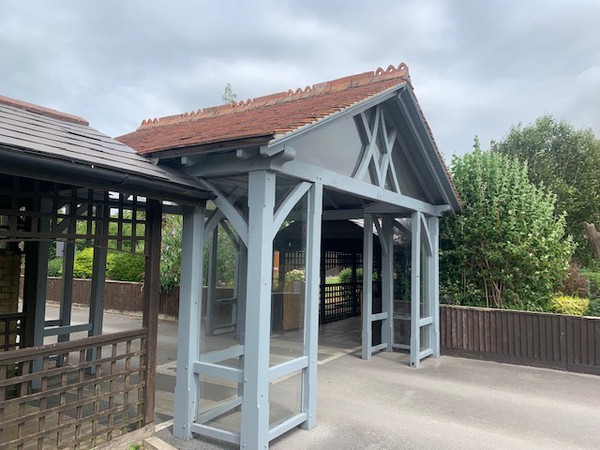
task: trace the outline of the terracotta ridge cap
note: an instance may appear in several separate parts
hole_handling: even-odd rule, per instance
[[[83,125],[89,126],[89,122],[81,117],[31,103],[0,95],[0,104],[6,105],[20,109],[56,119]]]
[[[152,118],[143,120],[138,130],[172,124],[178,124],[243,112],[249,110],[280,103],[318,96],[341,91],[351,88],[393,79],[402,80],[410,84],[410,78],[408,67],[405,63],[400,63],[397,68],[390,64],[385,70],[380,67],[374,71],[370,71],[308,86],[303,89],[299,87],[295,90],[290,89],[286,91],[226,104],[159,118]]]

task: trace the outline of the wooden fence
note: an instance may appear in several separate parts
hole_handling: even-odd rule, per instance
[[[38,347],[23,348],[8,352],[0,352],[0,449],[39,448],[92,448],[147,424],[144,406],[148,400],[148,393],[147,329],[140,329]]]
[[[143,310],[143,283],[115,281],[111,281],[107,280],[105,284],[105,309],[121,311],[140,312]],[[169,292],[161,291],[160,295],[159,310],[159,314],[162,314],[174,317],[178,317],[179,298],[179,286],[175,286]],[[84,305],[88,305],[91,293],[91,280],[85,279],[75,279],[73,282],[73,303]],[[47,300],[59,302],[61,293],[62,283],[61,278],[55,278],[49,277],[47,285]],[[229,288],[217,288],[216,291],[217,298],[226,298],[233,296],[233,289]],[[205,299],[207,291],[205,286],[204,291]]]
[[[566,370],[600,375],[600,318],[572,316],[553,314],[442,305],[440,309],[440,332],[442,353],[452,355]]]

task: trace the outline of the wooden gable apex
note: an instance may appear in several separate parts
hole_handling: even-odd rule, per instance
[[[319,121],[272,140],[267,145],[271,154],[277,154],[285,148],[293,149],[296,159],[326,170],[331,170],[384,189],[434,205],[447,205],[454,211],[460,211],[462,206],[450,175],[410,85],[406,83],[386,91],[331,116],[326,120]]]

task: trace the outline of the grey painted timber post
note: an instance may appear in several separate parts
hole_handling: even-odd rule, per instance
[[[392,216],[384,215],[382,221],[382,227],[383,235],[379,237],[386,241],[382,243],[382,312],[387,313],[387,317],[382,324],[382,342],[388,345],[385,351],[393,352],[394,324],[394,320],[393,316],[394,312],[394,279],[393,275],[394,267],[394,221]]]
[[[60,304],[60,326],[67,326],[71,325],[73,282],[74,259],[75,255],[75,242],[67,242],[65,245],[65,249],[63,255],[63,271]],[[57,341],[62,342],[70,340],[70,334],[60,334]],[[70,230],[69,232],[73,233],[75,232]]]
[[[304,355],[308,357],[308,366],[305,370],[303,376],[302,403],[302,411],[307,413],[307,419],[302,425],[302,429],[312,429],[316,425],[317,401],[317,374],[318,352],[319,304],[319,291],[321,267],[321,239],[323,188],[322,184],[314,184],[308,194],[308,232],[308,240],[306,254],[306,301],[304,327]]]
[[[419,367],[420,361],[420,302],[421,294],[420,290],[421,248],[421,212],[413,212],[411,220],[411,317],[410,358],[410,365],[415,368]]]
[[[242,405],[241,434],[240,438],[241,448],[252,450],[268,448],[269,439],[269,358],[270,346],[273,233],[273,216],[275,200],[275,174],[265,171],[249,172],[249,193],[248,203],[249,209],[248,232],[248,259],[253,262],[247,267],[247,299],[245,337],[244,378],[244,392]]]
[[[38,264],[36,285],[36,315],[34,345],[39,346],[43,345],[44,341],[45,319],[46,309],[48,266],[50,241],[40,241],[38,249],[38,253],[37,264]],[[42,213],[48,213],[52,211],[52,201],[47,199],[42,199],[40,203],[40,208]],[[40,218],[39,225],[39,231],[43,233],[50,231],[50,219],[46,218]],[[37,364],[34,364],[34,370],[38,371]],[[41,360],[36,360],[36,363],[41,363]]]
[[[247,248],[243,241],[239,238],[238,265],[237,287],[236,330],[236,339],[243,343],[245,327],[246,295],[247,289],[247,277],[248,255]]]
[[[75,252],[75,242],[70,240],[65,243],[63,254],[62,286],[60,296],[60,326],[71,326],[73,287],[73,276]],[[70,219],[68,225],[68,234],[72,235],[76,234],[76,220]],[[77,205],[72,203],[66,206],[66,212],[70,215],[76,215]],[[70,333],[67,334],[60,334],[58,337],[58,342],[70,341]],[[58,357],[61,364],[62,364],[62,357]]]
[[[96,236],[94,240],[94,247],[92,269],[91,292],[89,314],[89,321],[91,328],[88,333],[89,337],[95,336],[102,333],[105,286],[106,273],[107,251],[108,219],[111,209],[102,205],[97,206],[99,218],[96,223]],[[88,354],[88,360],[92,356]]]
[[[179,311],[176,384],[175,389],[173,435],[181,439],[188,440],[192,438],[191,425],[196,416],[198,397],[198,380],[193,371],[193,363],[199,359],[200,349],[202,298],[204,230],[204,217],[205,209],[201,207],[183,207],[183,218],[182,253]]]
[[[145,231],[146,235],[145,248],[144,300],[142,326],[147,329],[146,352],[146,379],[144,409],[143,413],[145,425],[154,421],[157,351],[159,305],[160,299],[160,268],[161,246],[162,206],[158,200],[147,199],[146,206],[146,220]]]
[[[206,235],[211,236],[211,241],[208,261],[207,294],[206,303],[207,317],[207,334],[212,336],[214,333],[215,324],[216,294],[217,270],[218,244],[218,230],[219,224],[217,223],[213,230],[209,231],[205,230]]]
[[[432,242],[431,268],[430,271],[431,278],[430,282],[431,284],[430,291],[432,298],[431,304],[433,321],[430,342],[433,358],[439,358],[440,354],[440,338],[439,307],[439,217],[428,217],[429,230]]]
[[[373,249],[373,218],[371,214],[365,212],[364,219],[363,262],[363,293],[362,316],[362,359],[367,360],[371,358],[372,350],[372,293]]]

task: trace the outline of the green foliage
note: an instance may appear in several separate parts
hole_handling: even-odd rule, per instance
[[[555,196],[531,183],[527,175],[527,167],[516,160],[495,152],[483,152],[476,146],[474,151],[461,157],[454,156],[451,166],[452,175],[464,207],[464,213],[444,217],[441,229],[440,281],[442,294],[457,304],[531,310],[543,310],[555,287],[565,278],[567,268],[573,249],[571,238],[564,235],[565,223],[564,214],[555,215]]]
[[[181,247],[183,220],[181,215],[166,215],[163,220],[162,229],[161,255],[160,268],[160,281],[161,287],[165,290],[169,290],[180,283],[181,259]]]
[[[182,216],[176,215],[168,215],[163,219],[161,253],[160,275],[161,287],[167,291],[180,283],[181,269],[181,256],[182,242],[183,220]],[[233,286],[236,267],[237,255],[237,251],[231,239],[222,226],[218,226],[218,233],[217,256],[217,285],[224,286]],[[207,270],[210,244],[207,238],[204,249],[204,265],[205,275]]]
[[[555,313],[582,316],[586,315],[588,311],[590,303],[590,299],[568,296],[558,296],[552,298],[550,302],[550,310]]]
[[[59,257],[55,257],[55,258],[49,260],[48,265],[48,276],[53,277],[58,277],[62,276],[63,264],[63,259]]]
[[[589,316],[600,317],[600,298],[593,298],[595,299],[590,299],[588,314]]]
[[[340,283],[348,283],[352,282],[352,267],[346,267],[341,269],[338,276]],[[362,283],[363,273],[363,268],[359,267],[356,271],[356,280],[358,283]],[[379,278],[378,273],[374,271],[372,276],[375,283]]]
[[[600,272],[582,269],[580,272],[582,276],[586,279],[587,283],[587,296],[593,299],[600,298]]]
[[[91,278],[92,274],[93,262],[93,254],[94,250],[91,246],[83,249],[76,252],[74,263],[74,267],[73,274],[75,278]]]
[[[593,254],[583,234],[583,221],[600,225],[600,142],[590,129],[577,130],[565,121],[558,122],[552,116],[546,115],[537,119],[534,124],[524,127],[520,124],[512,128],[506,137],[498,142],[492,142],[492,150],[527,163],[529,167],[528,176],[537,186],[544,186],[557,195],[556,210],[566,212],[566,232],[573,236],[577,245],[575,257],[587,266],[593,259]]]
[[[145,259],[143,255],[139,254],[133,254],[125,252],[110,252],[107,256],[107,278],[112,280],[138,282],[143,281],[145,269]]]
[[[342,269],[341,269],[338,275],[339,281],[341,283],[348,283],[352,282],[352,268],[350,267],[346,267]],[[361,280],[363,273],[362,268],[358,268],[357,271],[357,277],[356,275],[357,280]],[[360,270],[360,274],[359,276],[359,272]]]
[[[133,254],[126,252],[109,251],[107,255],[107,271],[106,275],[107,279],[122,281],[130,281],[134,282],[143,281],[145,266],[144,256],[139,254]],[[83,249],[76,251],[73,274],[75,278],[83,278],[87,279],[92,277],[94,247],[87,247]],[[59,263],[54,261],[60,260],[62,270],[62,258],[57,258],[49,262],[49,270],[52,263],[56,265]]]
[[[584,297],[588,296],[589,282],[582,273],[580,267],[575,264],[570,264],[567,273],[567,277],[562,282],[562,286],[557,290],[563,294],[571,296]]]
[[[301,269],[295,269],[288,271],[285,275],[285,279],[286,283],[299,281],[304,282],[305,280],[305,271]]]

